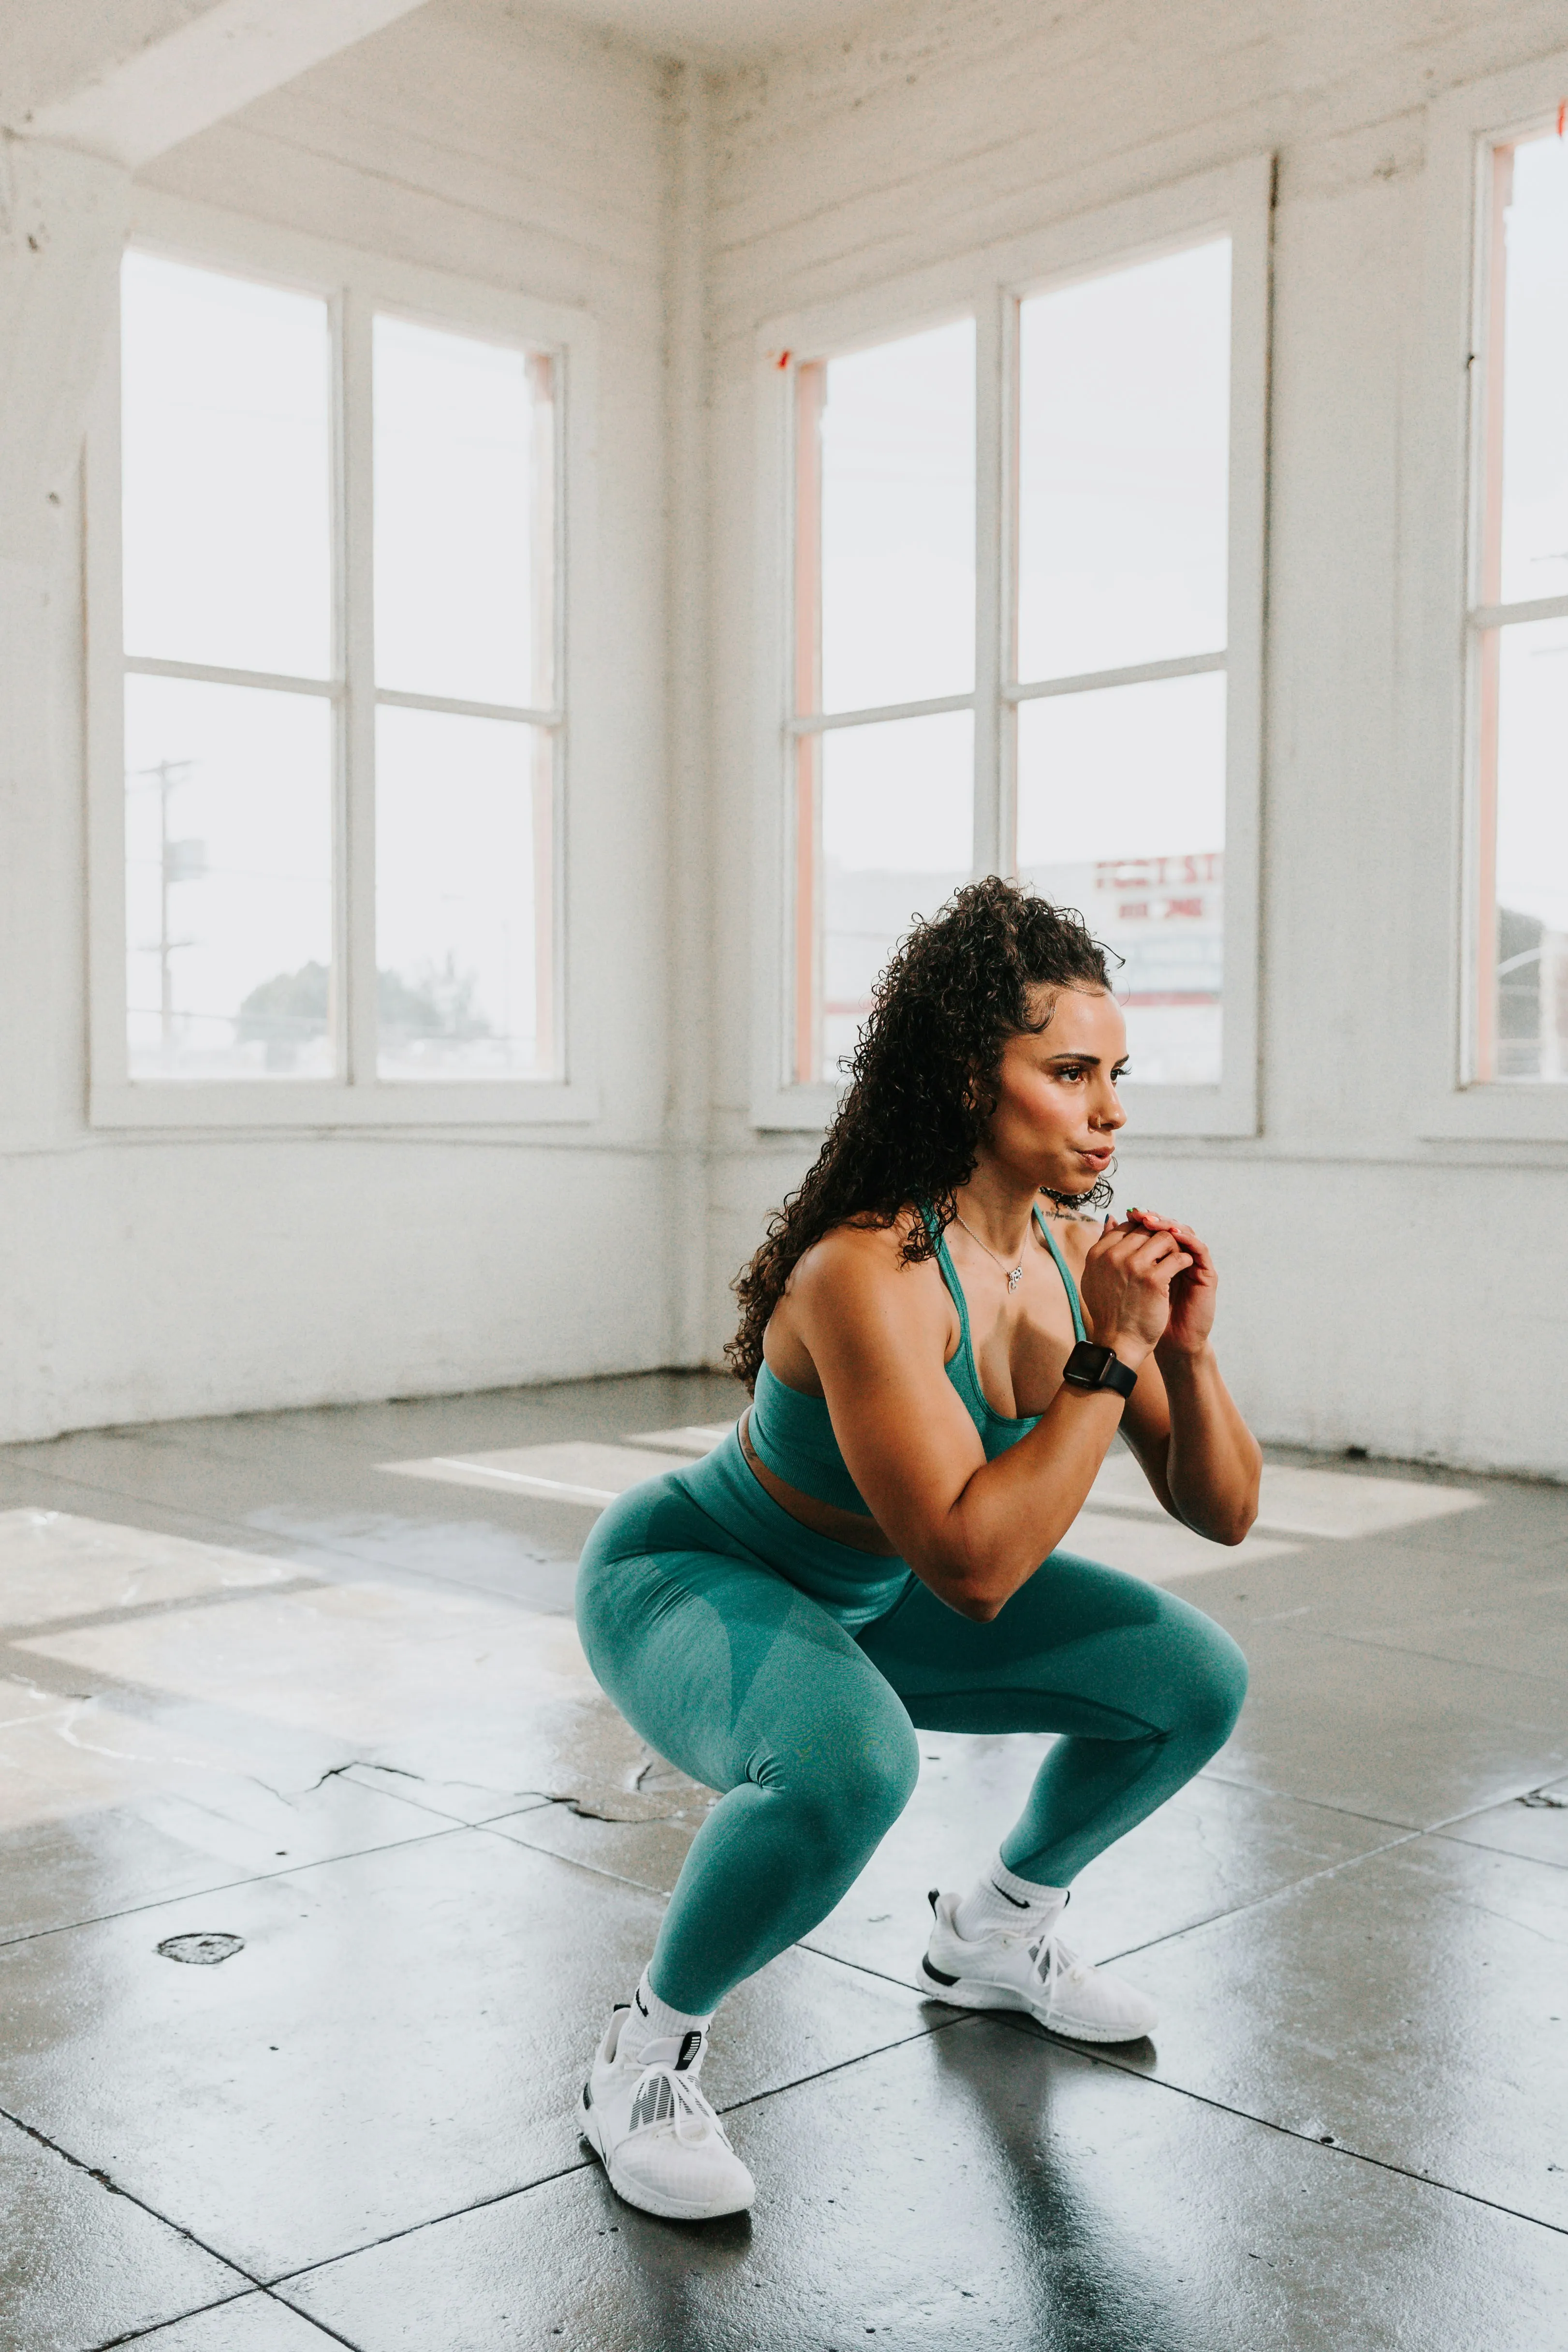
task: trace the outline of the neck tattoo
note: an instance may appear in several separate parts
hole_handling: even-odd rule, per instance
[[[1091,1219],[1108,1210],[1113,1198],[1113,1190],[1110,1179],[1117,1171],[1114,1158],[1109,1169],[1089,1190],[1079,1193],[1065,1192],[1045,1185],[1039,1188],[1045,1198],[1054,1205],[1047,1213],[1065,1219]]]

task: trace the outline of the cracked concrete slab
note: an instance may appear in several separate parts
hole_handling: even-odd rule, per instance
[[[584,2067],[613,2002],[628,1997],[658,1930],[658,1900],[479,1829],[450,1832],[0,1948],[0,2011],[9,2021],[0,2063],[0,2100],[94,2164],[108,2164],[132,2192],[264,2281],[579,2163],[577,2109]],[[926,2029],[915,1997],[806,1951],[787,1953],[738,1996],[705,2080],[721,2100],[752,2097]],[[236,1934],[245,1948],[216,1969],[174,1967],[156,1948],[174,1934]]]
[[[491,2352],[510,2342],[571,2345],[574,2352],[640,2352],[651,2346],[731,2352],[892,2344],[904,2352],[1347,2352],[1347,2347],[1463,2345],[1468,2352],[1561,2352],[1568,2341],[1568,2240],[1371,2165],[1175,2095],[991,2020],[970,2020],[730,2115],[735,2144],[773,2189],[752,2214],[692,2234],[619,2206],[596,2172],[576,2173],[285,2283],[279,2292],[369,2352]]]
[[[1467,2352],[1568,2352],[1556,2138],[1567,2101],[1548,1988],[1561,1979],[1562,1806],[1523,1799],[1568,1789],[1568,1724],[1554,1668],[1568,1496],[1513,1481],[1465,1481],[1471,1507],[1363,1535],[1293,1533],[1289,1552],[1223,1554],[1193,1592],[1251,1654],[1254,1690],[1235,1741],[1199,1780],[1081,1876],[1071,1937],[1094,1956],[1126,1950],[1164,2016],[1155,2048],[1092,2064],[1019,2022],[963,2020],[914,1992],[929,1884],[960,1884],[995,1844],[1045,1743],[922,1734],[922,1782],[904,1818],[833,1916],[724,2009],[707,2074],[763,2184],[752,2221],[685,2234],[615,2206],[574,2136],[577,2088],[609,2002],[628,1993],[710,1795],[652,1757],[591,1683],[566,1613],[585,1507],[384,1477],[378,1462],[576,1444],[689,1456],[734,1404],[729,1383],[667,1377],[103,1433],[0,1454],[16,1574],[0,1525],[1,1869],[15,1939],[0,1946],[0,2094],[76,2159],[60,2198],[21,2209],[59,2277],[60,2317],[35,2298],[16,2352],[86,2352],[69,2262],[114,2317],[97,2215],[143,2196],[156,2227],[114,2259],[153,2284],[132,2324],[166,2352],[303,2352],[317,2340],[436,2352],[527,2339],[606,2351],[889,2341],[949,2352],[1010,2339],[1088,2352],[1463,2342]],[[38,1603],[39,1531],[49,1511],[99,1525]],[[185,2228],[235,2264],[217,2288],[157,2252]],[[220,1968],[174,1966],[158,1947],[202,1933],[240,1939]],[[1110,1497],[1100,1516],[1160,1535],[1160,1524]],[[1370,1488],[1371,1471],[1279,1465]],[[1455,1482],[1388,1473],[1389,1484],[1452,1494]]]
[[[1147,2066],[1163,2081],[1439,2182],[1568,2231],[1568,1872],[1540,1863],[1425,1836],[1377,1852],[1162,1945],[1159,1953],[1163,2023]]]
[[[0,2308],[6,2343],[31,2352],[72,2352],[121,2340],[206,2303],[244,2293],[250,2282],[175,2228],[11,2120],[0,2116],[0,2207],[7,2217],[0,2255]]]

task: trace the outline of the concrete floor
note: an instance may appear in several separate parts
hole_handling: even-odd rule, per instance
[[[619,2206],[576,2137],[575,2095],[605,2011],[633,1983],[706,1796],[645,1752],[587,1678],[569,1619],[572,1564],[594,1512],[558,1489],[615,1471],[626,1438],[732,1415],[736,1393],[718,1378],[661,1376],[539,1391],[99,1433],[0,1451],[0,2154],[9,2242],[0,2252],[0,2341],[12,2352],[74,2352],[133,2339],[166,2352],[491,2352],[561,2346],[564,2352],[847,2352],[853,2346],[1131,2352],[1358,2352],[1375,2346],[1531,2352],[1568,2347],[1568,1491],[1280,1457],[1266,1531],[1237,1553],[1193,1556],[1110,1468],[1091,1519],[1102,1556],[1173,1578],[1242,1641],[1255,1677],[1239,1731],[1208,1772],[1080,1880],[1073,1927],[1159,2000],[1157,2043],[1091,2057],[1014,2020],[961,2017],[919,1997],[926,1886],[965,1880],[1005,1826],[1042,1743],[932,1737],[912,1807],[837,1913],[728,2005],[706,2079],[761,2187],[755,2214],[694,2231]],[[238,1938],[225,1959],[184,1965],[165,1948],[180,1937]]]

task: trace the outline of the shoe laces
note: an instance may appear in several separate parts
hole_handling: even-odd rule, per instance
[[[1078,1984],[1086,1982],[1093,1971],[1090,1964],[1083,1960],[1054,1933],[1047,1931],[1029,1948],[1035,1973],[1047,1991],[1060,1982]]]
[[[1059,1982],[1083,1983],[1092,1972],[1091,1964],[1082,1960],[1071,1948],[1068,1947],[1053,1927],[1042,1928],[1022,1921],[1017,1927],[995,1930],[999,1941],[1011,1946],[1024,1945],[1034,1965],[1034,1973],[1047,1989]]]
[[[649,2130],[671,2127],[677,2139],[684,2145],[698,2146],[713,2137],[729,2146],[723,2126],[691,2071],[680,2071],[672,2062],[658,2062],[639,2070],[637,2099],[645,2099],[650,2085],[658,2082],[669,2085],[671,2105],[666,2108],[663,2097],[656,2097],[655,2111],[648,2121],[634,2128]]]

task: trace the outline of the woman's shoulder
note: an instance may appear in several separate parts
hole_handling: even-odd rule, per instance
[[[911,1206],[887,1220],[868,1214],[851,1217],[832,1227],[805,1251],[791,1274],[790,1287],[808,1291],[823,1286],[837,1290],[844,1283],[878,1285],[915,1271],[904,1255],[909,1240],[921,1223],[920,1212]]]

